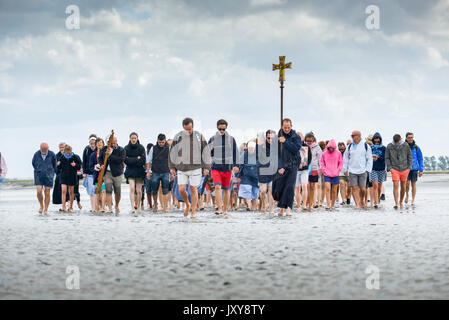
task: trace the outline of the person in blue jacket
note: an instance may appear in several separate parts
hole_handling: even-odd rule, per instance
[[[35,153],[32,160],[32,165],[34,169],[34,184],[37,189],[37,196],[40,206],[39,213],[47,215],[50,201],[50,191],[53,186],[53,182],[55,174],[58,170],[56,157],[54,153],[50,151],[47,143],[43,142],[40,146],[40,150]],[[44,188],[45,201],[43,197],[42,192]]]
[[[248,143],[248,148],[241,157],[239,168],[237,175],[240,179],[240,186],[238,194],[238,198],[243,198],[247,206],[248,211],[252,210],[256,210],[257,205],[256,201],[259,196],[259,182],[258,167],[256,153],[256,144],[253,140]]]
[[[416,144],[414,138],[414,134],[409,131],[406,135],[406,140],[409,145],[412,155],[413,161],[412,159],[413,167],[411,171],[410,171],[407,179],[406,190],[405,203],[407,204],[409,199],[409,195],[410,183],[412,187],[412,199],[411,203],[412,207],[415,203],[415,199],[417,190],[416,184],[418,177],[422,177],[424,169],[423,162],[423,155],[421,150]]]
[[[277,205],[280,209],[279,214],[281,217],[284,213],[284,209],[286,209],[286,215],[291,217],[291,210],[293,206],[297,173],[300,162],[300,156],[299,151],[302,145],[301,139],[298,135],[295,130],[292,129],[292,123],[290,119],[286,118],[282,120],[282,127],[278,134],[278,174],[282,177],[276,180],[281,182],[273,181],[273,198],[278,201]]]
[[[381,134],[377,132],[373,135],[371,148],[372,150],[373,163],[372,170],[369,175],[369,180],[373,186],[373,198],[374,208],[378,208],[379,203],[382,192],[382,185],[385,180],[386,182],[386,170],[385,157],[386,147],[382,143],[382,139]]]

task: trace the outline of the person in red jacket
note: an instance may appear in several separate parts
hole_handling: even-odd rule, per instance
[[[323,173],[324,177],[326,194],[326,201],[327,203],[326,210],[335,210],[335,202],[337,198],[337,195],[339,183],[339,175],[341,170],[343,166],[343,158],[341,152],[335,148],[338,148],[335,142],[332,138],[327,145],[325,150],[322,155],[321,160],[321,169]]]

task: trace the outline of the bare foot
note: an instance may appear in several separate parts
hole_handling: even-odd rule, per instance
[[[76,203],[78,204],[78,207],[81,211],[82,207],[82,206],[80,202]]]
[[[115,207],[115,212],[116,214],[120,213],[120,209],[117,207]],[[111,208],[110,213],[112,213],[112,209]]]
[[[184,216],[187,217],[189,213],[190,209],[190,203],[186,203],[186,204],[185,208],[186,207],[184,211]]]

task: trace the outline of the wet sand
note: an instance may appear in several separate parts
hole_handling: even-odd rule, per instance
[[[88,213],[89,203],[84,188],[80,188],[84,209],[70,215],[57,213],[58,206],[51,205],[49,217],[39,216],[34,188],[17,189],[3,187],[0,193],[0,299],[449,299],[449,209],[449,175],[431,175],[420,180],[416,207],[397,211],[393,210],[391,181],[387,183],[387,199],[379,210],[358,211],[353,208],[343,207],[332,213],[323,210],[287,217],[280,217],[254,212],[239,211],[230,213],[228,218],[216,217],[211,209],[199,212],[196,220],[185,219],[180,211],[176,210],[166,214],[145,211],[143,216],[135,217],[129,214],[128,187],[122,190],[123,198],[120,216],[92,216]],[[74,264],[80,269],[80,290],[66,289],[66,267]],[[366,289],[366,268],[372,264],[380,269],[380,290]]]

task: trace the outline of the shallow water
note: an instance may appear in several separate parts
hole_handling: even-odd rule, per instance
[[[387,182],[387,199],[379,210],[359,211],[345,206],[332,214],[323,210],[289,217],[277,217],[244,211],[232,212],[228,218],[217,217],[210,211],[199,212],[196,220],[184,219],[180,210],[164,214],[145,211],[143,216],[135,217],[124,211],[129,205],[126,186],[123,191],[120,216],[90,216],[85,209],[69,215],[56,212],[58,206],[52,206],[48,217],[38,216],[34,189],[30,188],[20,190],[4,188],[0,191],[0,299],[348,299],[449,299],[449,213],[449,175],[424,176],[419,183],[416,207],[397,211],[393,210],[391,182]],[[78,266],[80,273],[80,290],[66,289],[66,268],[70,265]],[[380,272],[380,290],[366,289],[366,268],[371,265],[378,267]],[[89,207],[85,190],[81,187],[84,209]]]

